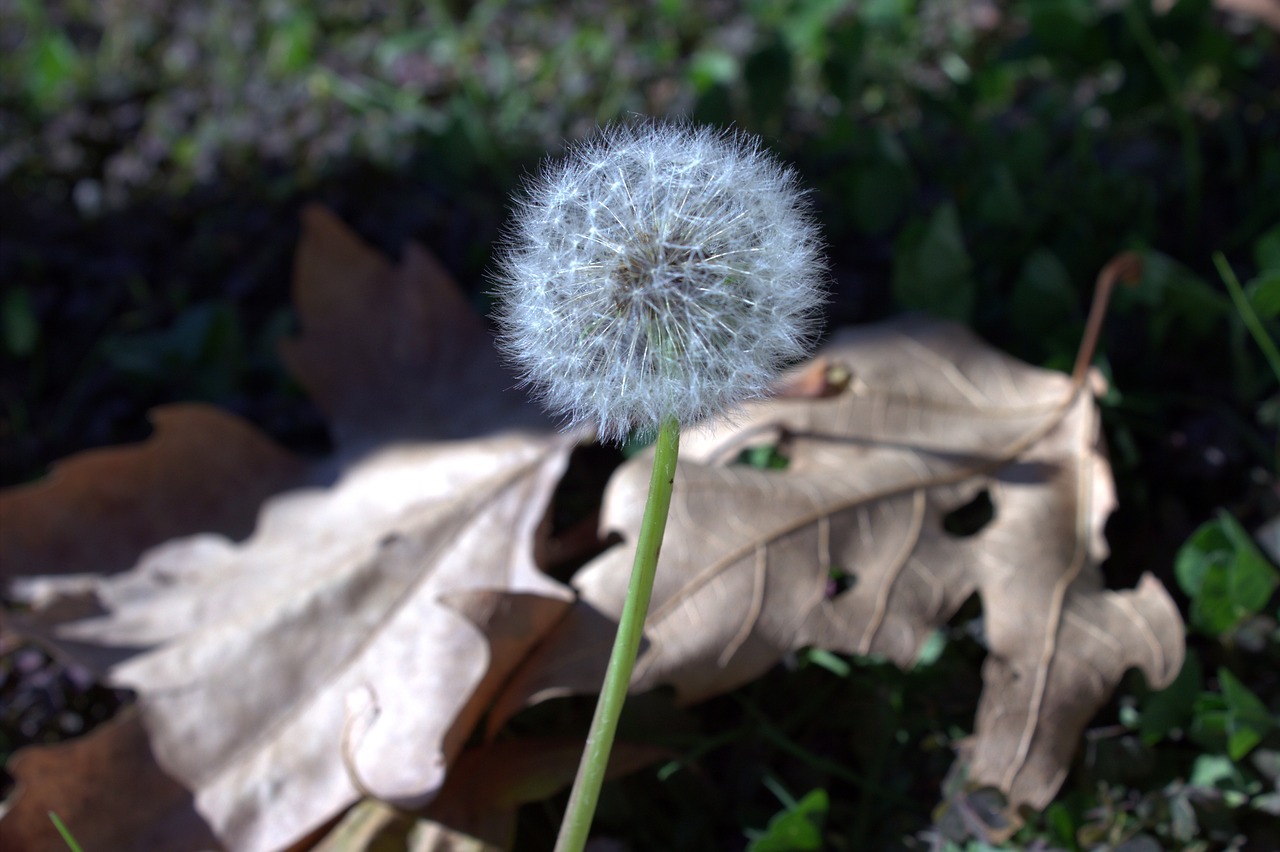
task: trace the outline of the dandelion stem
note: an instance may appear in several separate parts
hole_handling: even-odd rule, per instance
[[[642,637],[670,504],[678,454],[679,424],[674,417],[665,417],[659,427],[648,495],[638,538],[630,582],[613,649],[581,762],[555,848],[557,852],[581,852],[585,845],[597,805],[620,715],[627,693]]]

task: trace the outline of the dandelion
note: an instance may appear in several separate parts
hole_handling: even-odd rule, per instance
[[[764,393],[783,366],[807,353],[817,328],[823,270],[818,236],[793,172],[768,155],[752,137],[681,124],[646,123],[608,128],[598,139],[579,145],[531,181],[517,206],[498,278],[500,342],[525,383],[534,387],[545,405],[573,424],[595,422],[600,440],[619,442],[635,429],[656,433],[653,468],[627,596],[599,701],[556,848],[558,852],[581,852],[585,844],[642,636],[674,482],[680,428]]]
[[[564,416],[570,425],[594,421],[601,440],[619,442],[635,427],[652,433],[666,416],[688,425],[748,399],[762,396],[783,366],[804,356],[812,343],[820,304],[823,269],[818,235],[793,172],[780,164],[751,137],[681,124],[647,123],[609,127],[600,137],[577,146],[531,181],[515,212],[499,274],[501,344],[522,377],[548,408]]]

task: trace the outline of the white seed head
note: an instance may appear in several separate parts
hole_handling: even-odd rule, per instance
[[[782,367],[806,354],[815,335],[823,294],[824,267],[818,234],[793,171],[777,162],[753,137],[681,124],[643,123],[612,127],[542,169],[517,203],[498,277],[500,343],[525,383],[534,387],[544,404],[574,425],[595,421],[601,441],[621,441],[632,428],[653,429],[668,415],[687,425],[765,392]]]

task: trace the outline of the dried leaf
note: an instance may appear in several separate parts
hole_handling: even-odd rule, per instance
[[[910,320],[846,334],[819,354],[830,364],[846,364],[852,376],[843,393],[827,399],[780,399],[750,406],[736,418],[685,434],[673,505],[633,690],[671,683],[684,703],[701,700],[756,678],[791,649],[812,645],[843,652],[881,654],[904,667],[913,664],[925,639],[975,592],[983,599],[988,648],[970,779],[1002,789],[1013,805],[1046,806],[1060,785],[1082,729],[1128,667],[1140,667],[1156,689],[1170,682],[1182,664],[1183,634],[1178,610],[1158,582],[1146,576],[1134,591],[1105,591],[1098,565],[1107,552],[1101,529],[1116,501],[1092,399],[1064,375],[1027,366],[995,352],[955,325]],[[490,718],[493,728],[528,701],[598,689],[627,582],[632,554],[625,543],[592,562],[573,580],[582,597],[569,616],[518,672]],[[639,456],[618,471],[606,495],[602,527],[633,541],[638,531],[650,461]],[[994,519],[974,535],[954,536],[943,527],[945,515],[986,491],[995,509]],[[727,465],[745,445],[780,442],[792,461],[784,472]],[[828,589],[834,569],[853,576],[853,587],[833,596]]]
[[[66,852],[67,847],[49,818],[50,811],[57,814],[85,850],[117,850],[121,852],[149,852],[160,849],[196,849],[217,847],[216,838],[194,809],[190,793],[159,768],[150,750],[146,732],[133,709],[129,709],[84,737],[52,746],[30,747],[19,751],[7,764],[19,787],[9,810],[0,821],[0,849],[34,852]]]
[[[95,450],[79,454],[55,466],[49,478],[27,485],[0,491],[0,584],[20,575],[112,574],[130,568],[144,550],[168,539],[197,532],[217,532],[237,540],[250,534],[259,505],[265,498],[301,481],[302,463],[237,417],[201,404],[184,404],[161,407],[152,413],[156,433],[138,446]]]
[[[496,852],[514,848],[517,811],[521,805],[549,798],[569,786],[575,777],[583,750],[580,739],[524,739],[486,744],[463,752],[451,768],[450,775],[439,796],[418,817],[378,802],[362,801],[316,846],[314,852],[367,852],[380,842],[417,852]],[[620,742],[613,747],[606,776],[613,779],[675,755],[668,749],[650,745]]]
[[[37,607],[14,624],[106,668],[109,682],[136,689],[150,747],[162,768],[192,791],[196,809],[224,844],[238,850],[282,848],[333,817],[365,794],[406,806],[421,806],[439,792],[447,767],[506,675],[568,607],[568,591],[536,568],[533,557],[535,534],[575,439],[545,431],[511,431],[512,424],[545,422],[495,374],[496,357],[475,316],[441,268],[415,247],[395,270],[320,210],[307,214],[295,285],[307,332],[288,349],[301,378],[334,420],[339,452],[304,471],[306,486],[276,496],[264,504],[251,537],[238,544],[219,534],[189,535],[152,546],[128,572],[71,581],[54,576],[18,577],[9,590]],[[201,441],[163,440],[156,443],[176,451],[117,450],[117,456],[147,461],[125,469],[84,467],[84,493],[107,488],[100,476],[154,469],[156,482],[217,453]],[[31,565],[61,565],[60,535],[47,534],[28,541]],[[134,511],[151,505],[141,496],[121,508],[115,521],[130,530]],[[11,497],[16,518],[30,512],[37,487]],[[240,511],[255,509],[259,492],[248,488]],[[73,530],[84,515],[72,506],[63,522]],[[7,553],[17,533],[6,524],[0,535]],[[99,615],[84,618],[86,587]],[[171,489],[159,499],[181,500]]]
[[[62,493],[57,479],[4,495],[5,519],[36,519],[0,528],[0,554],[23,553],[8,588],[35,608],[15,624],[105,668],[113,682],[138,689],[146,735],[109,732],[77,749],[31,749],[22,756],[46,778],[78,773],[108,789],[130,789],[129,773],[171,775],[192,791],[190,801],[162,786],[154,807],[102,825],[109,847],[163,834],[170,811],[190,815],[232,849],[279,848],[303,838],[367,794],[409,809],[426,805],[480,843],[501,843],[509,824],[469,812],[478,800],[510,804],[500,777],[456,764],[454,797],[442,785],[476,719],[491,705],[494,726],[529,699],[598,688],[630,569],[630,547],[607,551],[575,579],[582,597],[561,625],[569,594],[534,565],[535,534],[574,438],[550,435],[520,395],[508,394],[486,335],[440,268],[417,248],[395,269],[319,209],[308,212],[296,287],[306,332],[285,349],[291,364],[333,422],[339,452],[304,469],[233,419],[198,409],[195,418],[241,436],[224,459],[202,441],[175,441],[161,412],[159,436],[143,448],[103,451],[111,466],[69,462]],[[925,637],[975,592],[984,600],[989,648],[970,777],[1008,793],[1012,804],[1043,805],[1056,789],[1080,730],[1127,666],[1140,666],[1155,687],[1169,682],[1182,661],[1181,624],[1168,596],[1148,577],[1132,592],[1104,591],[1097,566],[1107,551],[1100,530],[1115,501],[1092,402],[1061,375],[1017,364],[953,326],[916,322],[863,330],[828,348],[820,365],[793,376],[788,397],[748,407],[734,419],[689,433],[635,689],[671,682],[685,702],[714,695],[759,675],[792,648],[807,644],[913,662]],[[151,487],[127,488],[92,550],[65,552],[59,532],[92,519],[93,495],[110,493],[113,478],[147,477],[160,492],[160,519],[147,520]],[[640,457],[620,469],[607,494],[602,525],[635,538],[647,484],[648,462]],[[993,522],[967,538],[946,533],[942,518],[983,491],[996,507]],[[792,460],[782,472],[730,466],[741,448],[776,442]],[[0,831],[37,830],[26,818],[49,797],[24,769],[26,790]],[[128,572],[75,578],[97,551],[136,562]],[[220,496],[190,517],[168,505],[203,487]],[[298,481],[308,485],[268,499],[250,538],[234,543],[265,496]],[[852,589],[829,594],[833,569],[854,576]],[[257,466],[270,475],[238,489],[235,477]],[[183,468],[207,478],[184,485]]]
[[[283,359],[327,417],[338,445],[355,449],[391,439],[465,437],[517,426],[547,427],[545,417],[519,393],[509,393],[513,381],[502,368],[485,327],[436,258],[411,242],[400,266],[392,266],[380,253],[363,243],[326,209],[314,205],[304,212],[304,237],[295,262],[294,299],[305,331],[282,346]]]
[[[408,849],[408,834],[416,822],[412,815],[380,801],[365,799],[357,803],[343,815],[336,825],[313,846],[309,847],[311,852],[372,852],[385,849]]]
[[[451,834],[469,837],[484,843],[486,849],[512,849],[515,837],[516,813],[521,805],[549,798],[569,786],[575,777],[582,754],[582,741],[566,739],[527,739],[487,744],[465,752],[456,763],[455,770],[441,794],[425,811],[425,818]],[[615,779],[673,755],[670,750],[653,745],[619,742],[612,748],[606,777]],[[425,846],[429,850],[445,849],[441,846]]]

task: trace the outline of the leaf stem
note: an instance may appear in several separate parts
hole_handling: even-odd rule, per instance
[[[556,852],[581,852],[585,845],[597,805],[620,715],[627,693],[643,633],[670,505],[679,446],[679,423],[671,416],[662,421],[657,437],[649,490],[638,539],[630,582],[613,649],[581,762],[555,848]]]
[[[1132,251],[1126,251],[1111,259],[1098,274],[1089,314],[1072,375],[1077,391],[1083,387],[1101,332],[1115,284],[1119,282],[1134,284],[1139,282],[1143,274],[1143,261],[1141,255]]]

